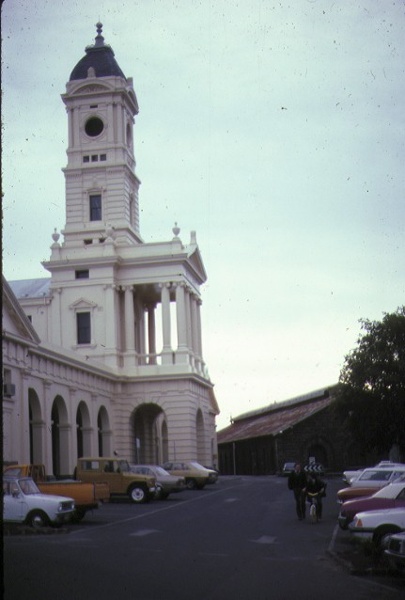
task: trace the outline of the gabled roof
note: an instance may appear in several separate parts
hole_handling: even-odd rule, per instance
[[[241,416],[234,420],[230,426],[218,432],[218,444],[222,444],[237,441],[265,436],[274,436],[283,432],[329,406],[333,401],[333,395],[330,393],[333,388],[319,390],[285,402],[274,404],[262,409]]]
[[[27,343],[37,345],[40,343],[40,339],[34,328],[24,312],[11,288],[3,275],[2,280],[2,298],[3,302],[2,311],[2,331],[4,338],[8,335],[23,340]]]

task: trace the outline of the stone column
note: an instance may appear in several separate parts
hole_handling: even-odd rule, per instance
[[[185,304],[186,312],[186,321],[187,343],[191,360],[193,361],[193,351],[192,353],[193,345],[192,334],[191,311],[191,294],[189,289],[186,289],[186,300]]]
[[[171,330],[170,305],[170,284],[166,283],[161,285],[162,320],[162,335],[163,339],[162,360],[162,364],[172,364]]]
[[[73,141],[73,132],[72,134],[73,128],[73,124],[72,120],[73,116],[73,109],[71,108],[66,107],[66,111],[68,116],[68,148],[72,147]]]
[[[176,362],[183,363],[187,362],[188,358],[187,329],[186,299],[185,296],[185,285],[183,281],[176,284],[176,305],[177,327],[178,346],[176,354]]]
[[[116,344],[117,346],[115,323],[116,325],[115,297],[115,285],[109,284],[104,286],[105,298],[105,320],[105,343],[106,349],[111,350],[116,350]]]
[[[195,294],[191,294],[190,297],[191,319],[191,330],[192,346],[192,350],[195,361],[195,365],[198,371],[199,367],[200,360],[199,362],[198,337],[198,331],[197,308],[197,297]]]
[[[149,364],[156,364],[156,333],[155,316],[155,312],[156,304],[147,304],[148,318],[148,344],[149,360]]]
[[[43,453],[42,461],[45,465],[45,469],[47,473],[51,473],[53,468],[52,451],[52,405],[53,401],[52,392],[52,384],[50,380],[43,380],[43,413],[46,426],[45,433]]]
[[[53,293],[51,314],[52,322],[52,339],[54,344],[61,346],[63,342],[61,334],[61,296],[62,288],[54,288]]]
[[[60,475],[71,475],[72,455],[72,428],[70,423],[60,423],[59,426],[60,455]]]
[[[133,290],[133,286],[125,286],[124,289],[124,301],[125,307],[124,311],[125,319],[125,348],[126,352],[134,352],[135,348],[135,324],[134,311]]]
[[[135,323],[135,346],[136,364],[140,365],[144,364],[144,356],[142,356],[145,352],[145,343],[144,320],[144,309],[142,301],[140,295],[136,294],[134,301]]]
[[[114,142],[114,127],[112,126],[114,117],[113,108],[113,102],[112,104],[111,102],[107,104],[107,108],[108,122],[110,125],[107,130],[107,138],[108,142]]]
[[[197,353],[199,357],[200,361],[200,366],[202,374],[205,375],[205,364],[203,359],[202,340],[202,335],[201,314],[201,310],[202,300],[198,297],[196,304],[197,331],[198,333],[198,349]]]
[[[29,463],[30,461],[29,434],[29,390],[31,371],[30,369],[21,370],[21,383],[20,383],[22,392],[21,395],[22,400],[19,411],[18,425],[17,434],[20,438],[21,457],[20,455],[19,459]]]

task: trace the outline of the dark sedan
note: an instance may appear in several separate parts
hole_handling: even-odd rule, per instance
[[[388,484],[376,492],[372,495],[367,497],[363,497],[347,501],[342,504],[338,520],[339,524],[342,529],[347,529],[349,524],[354,518],[357,513],[372,510],[399,508],[405,508],[405,482]]]

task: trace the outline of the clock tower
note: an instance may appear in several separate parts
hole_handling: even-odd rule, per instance
[[[101,23],[97,23],[97,34],[94,45],[86,47],[86,54],[74,67],[62,98],[68,114],[68,163],[64,169],[66,189],[66,225],[63,231],[65,248],[70,249],[102,243],[109,237],[113,237],[116,245],[121,246],[135,245],[142,242],[139,231],[139,215],[138,192],[140,182],[135,173],[135,163],[133,136],[135,117],[138,113],[138,105],[132,78],[126,78],[115,58],[112,48],[104,42]]]

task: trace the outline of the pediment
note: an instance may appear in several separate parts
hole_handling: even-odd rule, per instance
[[[199,279],[200,283],[204,283],[207,279],[207,275],[202,259],[201,254],[197,246],[189,255],[188,260],[189,264],[193,267],[194,272]]]
[[[72,310],[88,309],[93,309],[97,307],[97,304],[82,297],[70,305],[69,308]]]
[[[101,92],[110,91],[111,88],[105,85],[101,85],[97,83],[93,83],[89,84],[88,83],[84,85],[82,85],[76,89],[70,94],[73,95],[78,95]]]

